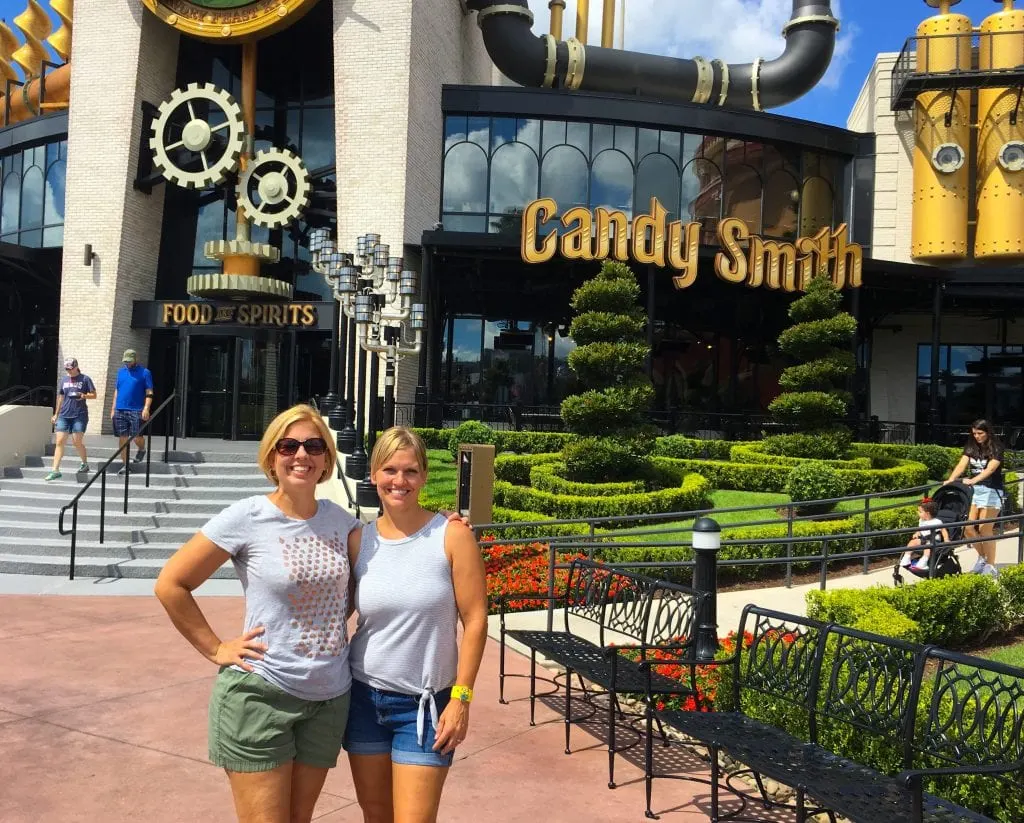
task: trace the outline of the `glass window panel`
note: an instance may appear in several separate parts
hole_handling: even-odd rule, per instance
[[[636,129],[628,126],[615,126],[615,148],[623,152],[630,160],[635,160],[636,134]]]
[[[21,229],[33,229],[41,226],[43,219],[43,201],[44,177],[42,169],[37,166],[31,166],[25,175],[22,184],[21,223]]]
[[[65,186],[66,169],[64,160],[58,160],[50,167],[46,177],[44,215],[44,225],[53,225],[64,222]]]
[[[543,123],[543,150],[545,154],[550,150],[566,142],[566,125],[565,121],[555,121],[545,120]]]
[[[993,406],[991,416],[997,421],[1009,421],[1016,422],[1020,420],[1024,409],[1022,405],[1022,384],[1019,380],[998,380],[993,382]]]
[[[50,248],[63,246],[64,230],[64,225],[58,225],[43,229],[43,247]]]
[[[647,210],[651,197],[656,197],[669,212],[668,221],[679,219],[681,187],[680,172],[673,161],[661,154],[652,154],[642,160],[637,170],[635,203],[638,210]]]
[[[946,422],[955,425],[968,425],[976,419],[985,415],[986,401],[986,386],[983,380],[952,380],[948,385],[948,398],[946,406],[947,411]]]
[[[0,194],[0,233],[5,234],[19,229],[20,191],[20,175],[13,173],[5,177],[2,190]]]
[[[951,347],[949,371],[952,376],[957,377],[982,374],[982,362],[984,355],[984,346],[977,346],[956,345]],[[983,404],[980,409],[985,409]]]
[[[918,423],[929,423],[931,405],[930,388],[930,382],[926,380],[919,380],[917,384],[916,400],[917,398],[916,419]],[[938,385],[938,407],[940,411],[940,419],[945,422],[949,422],[946,410],[946,384],[941,381]]]
[[[682,148],[683,136],[680,132],[666,131],[660,131],[660,153],[664,154],[678,163]]]
[[[796,239],[798,222],[797,217],[800,192],[799,182],[788,171],[778,170],[767,178],[764,193],[762,231],[766,236],[788,239]]]
[[[574,146],[579,149],[588,157],[590,156],[590,123],[570,122],[567,127],[567,135],[566,142],[570,145]]]
[[[534,119],[524,119],[520,118],[517,122],[517,131],[516,138],[518,141],[530,146],[535,152],[539,152],[542,120]]]
[[[496,214],[521,213],[527,203],[536,199],[538,188],[538,161],[536,155],[528,146],[517,143],[510,143],[498,148],[493,155],[491,164],[490,199],[489,211]]]
[[[834,192],[828,181],[819,176],[806,179],[802,187],[799,208],[800,212],[799,231],[800,236],[813,236],[821,228],[833,226]]]
[[[47,168],[60,157],[60,143],[50,143],[46,145],[46,164]]]
[[[686,133],[683,139],[682,150],[681,165],[685,165],[697,158],[702,156],[702,151],[705,139],[704,135],[692,133]],[[664,132],[663,134],[663,143],[664,141]]]
[[[481,344],[482,322],[479,318],[456,318],[451,327],[452,331],[451,346],[452,352],[451,379],[449,395],[453,402],[479,401],[481,372]]]
[[[33,248],[38,248],[42,246],[42,231],[38,229],[31,231],[23,231],[19,236],[19,241],[20,245]]]
[[[591,156],[595,158],[605,150],[613,148],[614,144],[614,126],[607,124],[593,124],[592,129],[592,141]]]
[[[8,155],[3,158],[3,173],[5,178],[14,170],[14,158],[21,155]]]
[[[445,125],[444,138],[446,151],[456,143],[465,141],[467,136],[467,118],[464,116],[447,116],[445,119]]]
[[[701,222],[704,228],[701,242],[710,243],[714,242],[714,233],[721,214],[722,202],[722,190],[721,177],[717,167],[709,161],[700,159],[692,161],[683,171],[682,178],[683,220]]]
[[[335,159],[334,115],[333,109],[307,109],[303,112],[301,155],[307,167],[312,170],[334,165]]]
[[[476,143],[486,149],[489,145],[490,121],[490,117],[470,117],[466,120],[468,129],[467,138],[470,142]]]
[[[286,111],[285,125],[286,133],[281,142],[286,146],[299,148],[301,141],[301,110],[297,108],[291,108]]]
[[[500,346],[502,331],[530,334],[534,331],[529,323],[518,323],[514,320],[484,323],[484,346],[482,364],[480,402],[485,404],[506,405],[533,402],[533,346],[537,336],[534,332],[526,346]]]
[[[658,130],[643,128],[638,129],[638,141],[637,158],[642,159],[648,155],[659,151],[659,134]]]
[[[447,212],[484,212],[486,208],[488,173],[486,153],[478,146],[472,143],[460,143],[453,148],[446,154],[444,170],[443,210]]]
[[[562,210],[577,205],[586,205],[588,201],[588,168],[583,154],[576,149],[568,146],[560,146],[548,152],[543,161],[541,176],[540,196],[554,198]]]
[[[452,214],[444,214],[442,217],[443,229],[447,231],[474,233],[485,233],[487,230],[487,218],[484,216],[472,216]]]
[[[777,171],[783,170],[795,176],[799,176],[800,166],[800,152],[790,147],[783,146],[763,145],[764,159],[763,163],[764,173],[766,177]]]
[[[918,346],[918,357],[917,376],[920,378],[930,378],[931,372],[931,344],[922,344]]]
[[[491,131],[491,148],[492,152],[499,147],[506,143],[516,140],[516,119],[507,117],[495,117],[492,122]]]
[[[332,289],[323,276],[316,272],[308,271],[296,277],[295,284],[295,289],[301,291],[318,295],[325,301],[330,301],[334,299]]]
[[[611,150],[602,153],[594,159],[591,177],[590,203],[592,207],[603,206],[607,208],[621,210],[631,216],[633,200],[634,176],[633,167],[628,158],[616,150]]]
[[[215,200],[200,207],[198,211],[193,261],[193,265],[210,265],[214,262],[204,256],[204,244],[208,241],[224,238],[225,205],[223,200]]]
[[[987,359],[990,373],[996,376],[1008,377],[1021,375],[1024,362],[1024,347],[1011,345],[1002,347],[992,346],[987,347]]]
[[[745,164],[730,163],[726,173],[726,180],[724,189],[725,199],[725,207],[724,216],[739,218],[745,222],[752,233],[761,234],[762,181],[755,168]]]
[[[256,114],[256,126],[258,130],[264,128],[269,130],[269,134],[273,135],[274,123],[274,110],[258,110]],[[273,148],[275,141],[265,136],[255,141],[255,147],[257,151]]]

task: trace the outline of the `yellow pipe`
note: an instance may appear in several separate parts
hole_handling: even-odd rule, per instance
[[[557,40],[561,40],[563,33],[563,15],[566,3],[565,0],[550,0],[549,4],[550,14],[550,34]]]
[[[970,141],[970,92],[941,90],[920,93],[915,102],[915,141],[913,155],[913,177],[914,187],[911,240],[911,257],[916,260],[940,262],[967,258],[967,225],[970,196],[968,189],[970,163],[967,157]],[[940,7],[940,13],[923,21],[917,29],[917,72],[932,73],[971,69],[972,21],[964,15],[948,13],[949,1],[945,0]]]
[[[978,215],[974,254],[978,259],[1019,259],[1024,257],[1024,169],[1018,169],[1001,157],[1009,144],[1016,143],[1024,148],[1024,107],[1017,107],[1017,89],[1007,87],[981,88],[978,93],[977,208]],[[1004,0],[1004,9],[991,15],[982,22],[979,44],[979,69],[985,73],[1017,67],[1024,59],[1024,10],[1014,10],[1012,0]],[[1012,126],[1010,120],[1016,110],[1017,124]]]
[[[241,94],[242,109],[246,138],[240,157],[240,171],[245,171],[251,158],[249,151],[250,141],[254,139],[256,119],[256,84],[258,51],[257,41],[253,40],[242,43]],[[248,264],[244,260],[233,258],[229,261],[226,257],[222,271],[226,274],[246,274],[259,275],[259,261],[254,257]],[[250,226],[243,207],[240,202],[236,208],[236,240],[246,240],[250,239]]]
[[[577,0],[577,8],[576,39],[585,45],[587,42],[587,37],[589,22],[589,10],[590,0]]]
[[[615,20],[615,0],[604,0],[603,7],[601,46],[604,48],[612,48],[614,44]]]

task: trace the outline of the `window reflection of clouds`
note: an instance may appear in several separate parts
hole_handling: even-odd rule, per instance
[[[651,154],[642,160],[636,175],[636,191],[635,202],[638,210],[647,210],[651,197],[656,197],[669,212],[669,221],[678,219],[681,189],[681,176],[678,168],[672,160],[662,154]]]
[[[625,211],[628,215],[632,213],[634,174],[632,165],[627,157],[617,150],[611,150],[600,153],[593,162],[591,178],[591,205],[595,207],[602,206],[612,209]]]
[[[560,207],[585,204],[588,202],[587,194],[588,188],[588,171],[586,159],[578,149],[563,145],[553,149],[545,155],[542,167],[540,192],[542,197],[553,197]]]
[[[0,233],[6,234],[19,230],[19,212],[20,176],[14,172],[5,177],[2,189],[2,209],[0,209]]]
[[[43,217],[43,196],[44,178],[42,169],[37,166],[33,166],[25,171],[22,186],[21,223],[21,229],[33,229],[41,226]]]
[[[51,165],[47,173],[46,184],[44,216],[44,224],[48,226],[64,222],[66,165],[64,160],[58,160]]]
[[[516,143],[510,143],[500,147],[494,154],[491,164],[490,199],[490,213],[502,213],[522,209],[523,205],[536,198],[538,182],[538,161],[536,156],[527,145]]]
[[[487,173],[487,156],[483,149],[471,142],[458,144],[449,151],[445,161],[445,175],[443,195],[443,207],[444,211],[465,212],[483,212],[486,207]],[[456,172],[448,175],[449,169]]]

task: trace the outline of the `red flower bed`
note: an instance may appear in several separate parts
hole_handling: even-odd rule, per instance
[[[497,544],[482,548],[485,565],[490,610],[493,614],[498,611],[498,597],[502,595],[513,596],[517,594],[547,593],[548,584],[549,545],[540,543],[524,544]],[[547,601],[524,598],[509,600],[506,607],[507,612],[547,609]],[[555,596],[563,596],[567,587],[568,569],[555,569]],[[558,552],[557,563],[569,563],[572,559],[585,557],[582,553],[566,553]]]

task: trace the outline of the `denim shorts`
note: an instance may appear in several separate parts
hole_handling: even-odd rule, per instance
[[[134,410],[116,409],[113,416],[113,428],[114,434],[120,437],[134,437],[138,434],[142,424],[141,416],[142,414],[141,410]]]
[[[392,762],[400,764],[448,767],[453,763],[453,753],[445,754],[433,750],[435,731],[429,708],[424,707],[422,743],[418,740],[417,721],[421,705],[419,696],[380,690],[353,679],[349,718],[344,741],[344,748],[349,754],[362,755],[390,754]],[[433,696],[439,716],[450,700],[450,688],[438,692]]]
[[[67,418],[58,416],[54,426],[57,433],[67,433],[80,434],[85,432],[88,425],[88,416],[84,415],[76,418]]]
[[[972,499],[971,504],[979,509],[988,508],[1001,509],[1003,501],[1002,492],[984,485],[979,484],[972,487]]]

